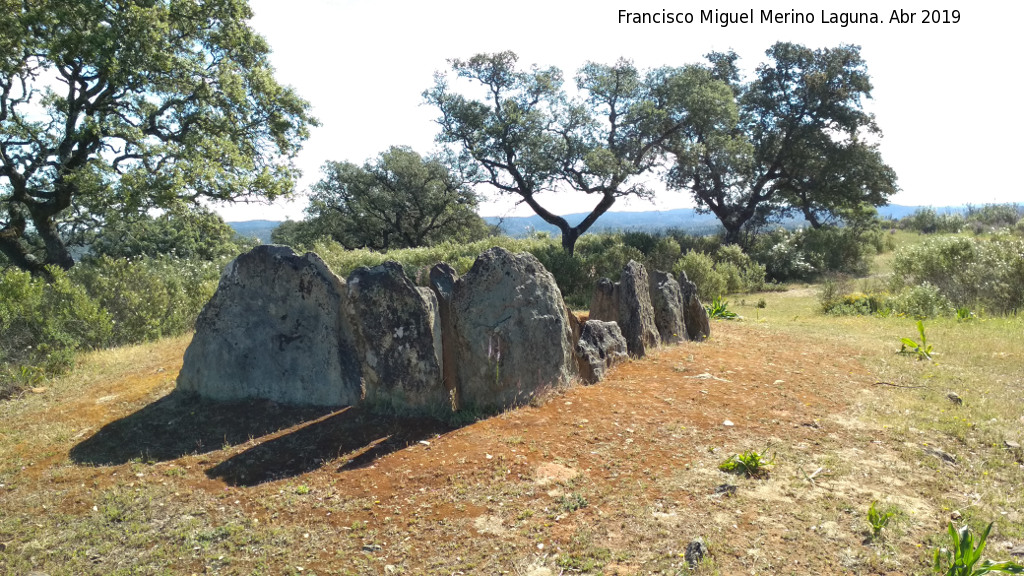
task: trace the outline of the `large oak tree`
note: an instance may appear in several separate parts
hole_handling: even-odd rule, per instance
[[[675,159],[668,177],[668,187],[692,192],[699,210],[715,214],[726,229],[726,242],[736,243],[747,228],[785,214],[801,214],[815,227],[841,216],[857,212],[862,206],[882,206],[897,189],[895,172],[883,162],[876,141],[882,134],[873,116],[862,108],[863,99],[870,97],[872,85],[858,47],[850,46],[814,50],[798,45],[778,42],[767,51],[769,62],[759,65],[751,82],[743,83],[735,53],[710,53],[708,71],[731,88],[721,106],[704,108],[710,114],[695,114],[666,148]]]
[[[455,147],[464,163],[474,168],[469,174],[475,183],[489,184],[501,193],[516,195],[544,220],[560,229],[563,249],[572,255],[577,239],[620,198],[626,196],[649,197],[652,193],[643,179],[655,169],[662,155],[662,147],[688,123],[690,112],[683,104],[706,105],[690,94],[710,89],[725,93],[729,89],[698,67],[657,69],[642,73],[625,59],[611,65],[588,63],[576,73],[579,98],[569,98],[563,87],[563,73],[557,68],[519,70],[515,53],[479,54],[467,60],[450,61],[458,87],[479,91],[477,96],[468,96],[456,89],[447,74],[437,74],[435,86],[424,93],[426,100],[440,110],[438,142]],[[573,225],[541,204],[541,195],[576,189],[596,198],[596,202],[581,222]],[[710,105],[717,106],[719,101],[712,98]]]
[[[49,264],[68,269],[75,263],[65,240],[69,227],[102,225],[104,217],[208,199],[271,198],[290,192],[297,173],[291,161],[315,120],[310,116],[308,103],[275,80],[268,59],[269,45],[246,24],[252,13],[244,0],[0,0],[0,251],[13,265],[41,274]]]

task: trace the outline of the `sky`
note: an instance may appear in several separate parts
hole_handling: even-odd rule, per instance
[[[749,69],[765,60],[764,51],[776,41],[796,42],[815,49],[848,44],[859,45],[874,87],[865,109],[874,114],[882,131],[881,156],[897,173],[901,191],[889,199],[893,204],[934,206],[1024,201],[1024,188],[1014,177],[1021,159],[1024,119],[1018,106],[1022,45],[1018,26],[1024,19],[1024,4],[975,1],[958,5],[940,0],[926,6],[953,20],[953,10],[959,10],[959,23],[923,23],[922,7],[884,2],[794,2],[772,6],[750,1],[566,2],[528,0],[515,2],[453,2],[333,0],[249,0],[255,15],[249,24],[269,42],[277,78],[309,101],[322,126],[315,128],[296,161],[303,173],[294,200],[265,204],[214,206],[228,221],[302,219],[307,189],[321,177],[320,167],[328,160],[364,163],[393,145],[407,145],[424,155],[436,149],[436,109],[423,103],[422,92],[433,84],[434,72],[448,70],[448,59],[506,50],[517,52],[520,64],[561,67],[568,81],[585,62],[613,63],[624,56],[642,69],[696,63],[708,52],[734,50]],[[694,206],[686,192],[659,192],[655,202],[620,199],[612,210],[655,210]],[[693,24],[620,24],[618,11],[692,13]],[[567,193],[542,196],[541,203],[557,213],[589,212],[598,199]],[[531,215],[530,208],[481,188],[486,198],[479,211],[486,216]],[[814,23],[780,24],[759,22],[761,9],[811,14]],[[823,24],[834,12],[878,12],[882,24]],[[754,14],[754,22],[726,25],[701,21],[701,10]],[[914,15],[914,23],[889,23],[893,10]]]

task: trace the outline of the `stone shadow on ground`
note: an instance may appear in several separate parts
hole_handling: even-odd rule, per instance
[[[250,486],[292,477],[321,468],[330,461],[345,457],[337,472],[370,466],[379,458],[453,430],[456,426],[429,418],[400,418],[372,414],[360,407],[353,407],[323,417],[294,430],[260,443],[206,470],[207,477],[219,479],[233,486]]]
[[[226,445],[236,445],[318,418],[335,410],[321,407],[291,407],[264,400],[256,400],[245,402],[219,403],[201,399],[196,395],[176,390],[134,413],[105,425],[100,430],[71,449],[69,455],[75,464],[101,466],[123,464],[134,460],[163,462],[189,455],[203,454],[222,449]]]
[[[291,407],[264,400],[224,403],[200,399],[196,395],[175,391],[132,414],[108,424],[70,450],[70,459],[78,465],[104,466],[124,464],[132,461],[163,462],[189,455],[207,454],[231,446],[255,444],[208,469],[206,475],[236,486],[250,486],[295,476],[318,469],[340,457],[349,456],[336,471],[341,471],[369,466],[380,457],[455,429],[455,425],[429,418],[400,418],[375,414],[362,407],[329,408],[317,407]]]

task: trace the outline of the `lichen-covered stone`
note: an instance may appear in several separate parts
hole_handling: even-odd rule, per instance
[[[438,263],[429,272],[430,286],[436,298],[440,315],[442,346],[442,382],[449,395],[451,402],[457,405],[456,372],[455,344],[452,337],[454,333],[451,310],[451,303],[455,285],[459,277],[455,269],[446,263]]]
[[[603,380],[609,368],[628,358],[627,345],[618,325],[614,322],[606,322],[598,320],[589,320],[583,324],[580,337],[576,345],[576,353],[578,360],[581,381],[592,384]]]
[[[694,341],[702,341],[710,337],[710,324],[707,312],[698,298],[696,285],[686,277],[685,272],[680,272],[680,278],[679,283],[682,291],[684,320],[687,339]]]
[[[678,342],[686,338],[684,320],[682,290],[679,284],[671,274],[656,270],[650,274],[650,292],[656,326],[663,344]]]
[[[287,246],[262,245],[238,257],[224,269],[216,292],[198,317],[194,338],[186,351],[177,382],[178,389],[219,401],[262,399],[293,405],[338,406],[356,404],[362,396],[359,364],[353,344],[351,329],[342,311],[346,290],[345,282],[334,274],[315,253],[298,256]]]
[[[348,293],[346,309],[353,328],[360,357],[366,402],[375,410],[407,415],[435,413],[449,405],[448,396],[441,383],[442,357],[440,317],[436,297],[430,289],[418,289],[407,277],[400,263],[386,262],[372,268],[359,268],[352,272],[347,281]]]
[[[487,411],[499,410],[525,403],[544,389],[564,384],[571,379],[573,358],[570,330],[562,297],[553,277],[531,254],[512,254],[501,248],[492,248],[478,257],[471,270],[456,282],[452,296],[453,338],[455,344],[457,396],[459,407]]]
[[[626,340],[630,356],[639,358],[645,356],[648,351],[660,345],[660,339],[654,320],[654,311],[651,302],[649,280],[646,270],[641,264],[631,260],[623,269],[618,286],[619,302],[618,324]]]
[[[607,278],[602,278],[597,283],[592,298],[589,313],[589,319],[613,322],[617,322],[619,318],[619,284]]]

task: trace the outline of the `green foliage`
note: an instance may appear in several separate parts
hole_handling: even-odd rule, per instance
[[[74,351],[81,349],[97,348],[109,344],[112,339],[112,324],[109,314],[78,285],[72,282],[62,270],[50,268],[52,281],[48,282],[19,270],[0,271],[0,398],[10,395],[18,388],[36,384],[49,373],[62,372],[72,365]]]
[[[558,500],[559,505],[564,512],[572,512],[581,509],[586,508],[589,504],[588,500],[582,495],[578,493],[572,493],[561,496]]]
[[[887,510],[881,513],[876,507],[876,502],[872,502],[867,513],[867,519],[872,531],[871,538],[877,540],[880,536],[882,531],[896,513],[894,510]]]
[[[177,335],[192,329],[200,311],[215,291],[220,272],[227,261],[180,260],[168,257],[131,260],[102,257],[76,267],[71,273],[74,281],[84,289],[110,317],[113,325],[112,344],[120,345],[148,341],[165,336]]]
[[[933,349],[932,344],[928,344],[923,323],[920,319],[916,324],[920,339],[920,343],[910,338],[901,338],[901,345],[900,354],[914,354],[918,360],[928,359],[932,359]]]
[[[709,301],[727,292],[728,284],[728,279],[716,269],[714,260],[707,254],[690,250],[683,255],[673,267],[673,273],[677,276],[684,272],[687,278],[695,284],[698,291],[698,295],[701,300]]]
[[[775,456],[774,454],[769,457],[767,449],[763,451],[748,450],[738,454],[734,454],[729,457],[719,465],[719,469],[726,472],[744,475],[751,478],[762,478],[767,477],[770,472],[769,467],[775,462]]]
[[[937,288],[926,281],[918,286],[906,287],[887,302],[887,306],[897,315],[920,319],[934,318],[948,315],[953,309],[952,304]]]
[[[251,240],[238,237],[232,228],[217,214],[205,207],[177,205],[156,216],[147,214],[120,216],[113,214],[107,216],[107,222],[90,238],[82,239],[89,249],[88,258],[124,258],[128,259],[170,257],[208,261],[235,256],[255,245]]]
[[[950,547],[946,549],[935,549],[934,554],[933,571],[947,576],[979,576],[991,573],[1018,574],[1024,574],[1024,566],[1012,561],[994,563],[988,560],[982,560],[982,555],[986,546],[986,540],[994,524],[989,524],[975,542],[975,537],[966,525],[957,530],[950,522],[948,529],[950,540]]]
[[[914,213],[899,220],[899,224],[902,229],[917,231],[923,234],[955,234],[960,232],[966,224],[964,217],[957,213],[946,213],[938,214],[934,208],[918,208]]]
[[[488,184],[500,193],[520,196],[542,219],[561,230],[563,249],[572,255],[578,239],[622,196],[650,197],[653,193],[640,179],[658,167],[663,145],[688,125],[695,109],[718,106],[704,94],[710,89],[725,94],[729,89],[698,66],[641,71],[624,58],[611,65],[588,62],[575,74],[577,96],[570,96],[564,88],[563,72],[556,67],[520,69],[517,55],[510,51],[450,60],[453,74],[460,82],[452,83],[448,75],[438,75],[434,86],[423,93],[426,100],[440,111],[438,140],[455,148],[475,183]],[[574,226],[542,206],[537,193],[561,188],[582,191],[597,200],[589,214]],[[453,86],[471,86],[485,98],[476,100],[454,90]]]
[[[68,273],[52,267],[48,270],[50,281],[13,269],[0,272],[0,398],[9,395],[18,389],[34,385],[47,376],[65,371],[71,367],[76,352],[110,346],[136,343],[160,337],[179,334],[191,329],[199,313],[214,291],[225,259],[217,262],[163,258],[131,260],[100,257],[80,264]]]
[[[1024,307],[1024,248],[1024,240],[1004,235],[990,238],[966,237],[939,237],[897,250],[893,262],[893,287],[895,292],[907,287],[930,285],[949,301],[952,308],[966,307],[998,314],[1009,313]]]
[[[309,224],[303,227],[289,226],[296,242],[305,235],[329,237],[350,249],[365,248],[384,251],[395,248],[412,248],[432,245],[447,240],[462,242],[476,241],[487,236],[490,230],[475,211],[478,201],[476,194],[450,170],[439,157],[422,157],[408,147],[393,147],[360,166],[347,162],[327,162],[323,167],[324,177],[313,186],[313,194],[307,211]]]
[[[764,265],[767,278],[778,282],[811,280],[823,274],[836,273],[856,275],[867,274],[871,255],[882,251],[887,247],[876,224],[865,228],[827,226],[790,231],[779,229],[760,235],[754,239],[749,251],[752,258]]]
[[[715,297],[710,304],[705,307],[707,311],[709,318],[716,319],[736,319],[738,316],[735,312],[728,310],[728,301],[724,300],[719,297]]]
[[[1018,224],[1024,217],[1024,206],[1014,203],[1012,204],[988,204],[979,207],[968,205],[965,219],[974,229],[975,233],[997,230],[1001,228],[1011,228]]]
[[[896,173],[882,161],[878,148],[859,135],[880,132],[873,116],[862,109],[862,100],[870,96],[871,84],[858,47],[849,45],[817,50],[779,41],[767,51],[770,61],[757,67],[753,81],[743,82],[735,53],[709,53],[707,72],[728,89],[691,89],[692,100],[686,100],[692,120],[667,146],[674,161],[668,176],[668,187],[692,192],[700,211],[714,213],[726,230],[726,243],[738,243],[742,233],[784,214],[799,213],[815,227],[847,215],[863,206],[881,206],[896,189]]]
[[[245,0],[152,2],[116,2],[53,0],[42,2],[6,2],[0,13],[3,49],[0,58],[0,116],[0,224],[0,249],[14,266],[44,275],[47,264],[69,269],[75,262],[64,241],[70,232],[95,225],[95,216],[115,210],[123,215],[209,198],[221,201],[255,196],[271,198],[291,192],[298,173],[291,161],[317,121],[309,115],[310,105],[274,79],[267,43],[247,25],[253,13]]]

